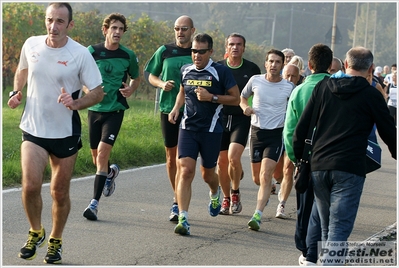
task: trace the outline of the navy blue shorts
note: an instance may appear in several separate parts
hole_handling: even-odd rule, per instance
[[[198,158],[198,154],[202,155],[201,156],[201,165],[205,168],[209,169],[215,167],[217,163],[218,156],[219,156],[222,134],[222,133],[203,132],[199,132],[189,131],[184,129],[180,129],[178,144],[178,150],[179,158],[189,157],[195,160]]]

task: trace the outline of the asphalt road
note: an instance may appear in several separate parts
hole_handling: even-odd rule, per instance
[[[175,224],[168,221],[169,211],[172,201],[172,191],[166,176],[165,165],[161,165],[122,171],[117,179],[115,193],[110,197],[101,197],[97,222],[88,221],[81,215],[92,197],[94,176],[73,179],[71,186],[72,207],[63,236],[63,265],[70,266],[256,266],[297,266],[300,253],[295,247],[294,238],[296,215],[296,199],[293,191],[285,206],[290,218],[285,220],[274,218],[278,201],[274,194],[264,212],[260,232],[249,230],[247,224],[255,208],[258,187],[252,182],[247,149],[242,158],[245,175],[240,187],[243,206],[242,212],[237,215],[211,217],[207,211],[209,189],[200,176],[198,165],[192,188],[192,197],[189,210],[189,221],[191,225],[191,236],[180,236],[173,232]],[[391,158],[383,143],[383,168],[369,175],[366,181],[355,226],[349,241],[362,241],[396,222],[397,218],[397,176],[396,161]],[[2,249],[2,266],[42,266],[47,247],[38,248],[37,257],[29,262],[18,257],[19,248],[26,242],[29,226],[22,206],[20,189],[8,189],[2,191]],[[44,206],[42,216],[42,222],[49,235],[51,228],[51,200],[48,184],[44,184],[42,193]]]

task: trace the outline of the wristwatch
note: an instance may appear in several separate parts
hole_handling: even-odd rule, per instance
[[[18,91],[12,91],[10,92],[9,93],[9,98],[13,98],[12,97],[18,94]]]
[[[213,95],[212,98],[212,103],[217,103],[218,99],[218,96],[217,95]]]

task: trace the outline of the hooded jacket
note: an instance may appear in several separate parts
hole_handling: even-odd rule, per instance
[[[299,120],[293,136],[293,145],[295,157],[300,160],[309,126],[316,98],[320,98],[321,104],[314,134],[311,159],[311,171],[337,170],[342,171],[365,177],[366,172],[366,157],[367,139],[375,123],[379,134],[379,135],[388,148],[393,158],[396,159],[396,128],[393,119],[390,115],[385,101],[381,93],[377,90],[363,77],[339,74],[330,78],[325,78],[317,84]]]

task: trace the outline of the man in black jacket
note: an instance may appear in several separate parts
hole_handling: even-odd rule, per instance
[[[345,63],[346,73],[338,77],[325,78],[317,84],[297,125],[293,138],[294,153],[297,160],[301,158],[307,133],[310,126],[310,122],[316,98],[321,99],[320,110],[313,139],[311,162],[311,171],[317,208],[320,216],[323,242],[346,241],[352,231],[354,224],[366,175],[366,157],[367,139],[375,123],[382,140],[386,143],[393,158],[396,159],[396,127],[381,93],[371,86],[366,77],[372,73],[373,67],[373,56],[369,49],[361,47],[354,47],[347,52]]]

